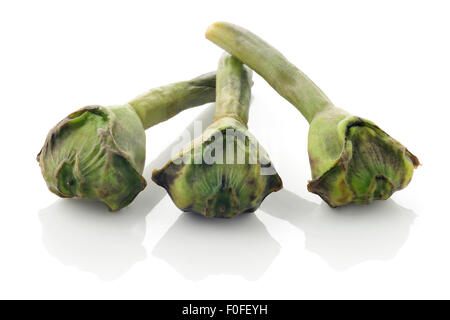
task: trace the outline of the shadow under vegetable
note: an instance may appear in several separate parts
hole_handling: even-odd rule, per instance
[[[306,249],[317,254],[327,262],[333,269],[344,270],[364,262],[372,260],[388,260],[395,257],[408,238],[410,229],[416,216],[414,212],[397,204],[391,199],[384,201],[376,201],[370,205],[354,205],[333,209],[324,203],[319,205],[301,198],[288,190],[284,189],[268,197],[261,206],[261,210],[275,217],[286,221],[304,232]]]
[[[166,261],[182,275],[191,280],[200,280],[212,275],[240,275],[249,280],[256,280],[261,277],[280,252],[280,245],[271,237],[263,223],[252,213],[242,214],[232,219],[209,219],[194,213],[183,213],[153,249],[153,255]]]

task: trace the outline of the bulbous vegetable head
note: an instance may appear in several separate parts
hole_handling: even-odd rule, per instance
[[[392,138],[372,122],[347,114],[343,109],[331,108],[315,116],[310,127],[308,142],[308,148],[313,180],[309,181],[308,190],[317,194],[332,207],[342,206],[351,203],[369,203],[373,200],[384,200],[389,198],[394,192],[407,186],[412,177],[414,169],[420,164],[418,159],[401,144]]]
[[[43,175],[49,189],[60,197],[67,198],[73,197],[91,199],[102,201],[113,211],[118,210],[128,205],[146,185],[146,181],[142,176],[145,160],[145,133],[140,119],[134,110],[128,105],[111,107],[91,106],[83,108],[71,114],[59,123],[49,132],[44,145],[37,157]]]
[[[178,208],[184,211],[198,213],[208,217],[232,218],[242,213],[255,211],[267,195],[282,188],[282,181],[271,164],[269,157],[242,123],[230,117],[225,117],[216,121],[204,131],[203,135],[190,143],[162,169],[154,171],[152,178],[157,184],[165,188]]]

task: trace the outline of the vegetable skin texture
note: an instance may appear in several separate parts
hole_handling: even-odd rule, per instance
[[[282,188],[282,181],[274,169],[268,174],[262,174],[267,167],[271,167],[270,159],[247,128],[252,82],[252,72],[234,57],[226,54],[220,60],[217,73],[216,104],[214,122],[204,131],[202,135],[185,146],[182,151],[178,154],[162,168],[154,171],[152,177],[153,181],[166,189],[177,207],[186,212],[194,212],[209,218],[213,217],[222,218],[232,218],[242,213],[255,211],[267,195]],[[218,161],[213,163],[206,161],[212,146],[220,141],[220,151],[216,149]],[[227,161],[227,150],[235,150],[232,156],[233,161]],[[238,154],[245,155],[245,161],[239,163]],[[200,164],[195,160],[200,159]]]
[[[244,28],[225,22],[217,22],[210,26],[205,34],[207,38],[236,57],[260,75],[283,97],[296,107],[310,124],[308,139],[308,151],[312,175],[312,179],[308,184],[308,190],[317,194],[333,208],[353,203],[370,203],[374,200],[384,200],[389,198],[393,193],[406,187],[412,179],[413,171],[421,162],[401,144],[391,137],[372,122],[350,114],[343,110],[335,107],[329,99],[313,82],[278,51],[262,39]]]
[[[44,178],[50,191],[63,198],[81,198],[102,201],[112,211],[116,211],[130,204],[140,191],[145,188],[146,182],[142,175],[145,163],[145,129],[170,118],[183,110],[215,100],[215,71],[188,81],[180,82],[153,89],[127,104],[107,107],[97,106],[87,106],[71,114],[56,125],[49,133],[42,148],[37,157]]]

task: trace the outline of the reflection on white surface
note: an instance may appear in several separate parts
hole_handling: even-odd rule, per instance
[[[126,272],[137,262],[145,259],[146,253],[143,243],[146,231],[146,216],[159,202],[166,194],[165,190],[151,182],[151,172],[154,168],[162,166],[170,157],[172,148],[179,143],[178,139],[172,143],[154,160],[147,166],[143,174],[148,183],[147,187],[142,191],[130,206],[117,212],[109,212],[104,204],[91,201],[70,199],[59,200],[50,206],[41,210],[39,214],[42,226],[43,242],[49,253],[67,265],[76,266],[82,270],[94,273],[104,280],[113,280]],[[213,105],[209,105],[185,130],[194,135],[194,122],[201,121],[206,125],[210,124],[213,114]]]
[[[376,201],[370,205],[354,205],[333,209],[324,203],[318,205],[303,199],[288,190],[282,190],[267,197],[260,209],[273,216],[285,220],[303,231],[305,235],[305,245],[308,250],[319,255],[332,267],[339,270],[347,269],[362,262],[372,260],[386,260],[394,258],[409,236],[409,230],[416,216],[413,211],[403,208],[390,199],[385,201]]]
[[[232,219],[209,219],[193,213],[183,213],[154,248],[153,254],[169,263],[181,274],[190,280],[200,280],[210,275],[228,274],[242,276],[248,280],[255,280],[261,277],[278,254],[281,246],[272,238],[263,224],[253,213],[240,215]]]
[[[124,214],[108,212],[102,204],[80,200],[59,200],[54,204],[39,213],[42,225],[43,241],[49,253],[56,257],[65,265],[76,266],[82,270],[91,272],[106,280],[113,280],[130,269],[132,265],[146,257],[145,249],[142,244],[146,231],[145,212],[137,212]]]
[[[147,256],[143,243],[146,231],[146,216],[166,194],[163,189],[150,182],[133,203],[128,207],[116,212],[109,212],[104,204],[92,201],[76,199],[60,199],[50,206],[40,211],[39,215],[41,220],[44,244],[48,251],[66,265],[73,265],[78,267],[82,270],[94,273],[104,280],[113,280],[126,272],[137,262],[142,260]],[[149,181],[153,166],[149,164],[144,173],[145,180]]]

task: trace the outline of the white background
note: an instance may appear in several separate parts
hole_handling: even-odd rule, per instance
[[[448,1],[173,1],[6,1],[0,3],[0,86],[1,120],[0,298],[275,298],[450,298],[450,255],[449,164],[450,6]],[[322,88],[336,105],[373,121],[415,153],[422,163],[407,188],[393,195],[390,200],[366,206],[352,206],[335,210],[328,208],[316,195],[308,193],[306,185],[310,175],[306,148],[308,124],[296,110],[255,74],[249,128],[269,153],[284,182],[285,189],[269,196],[256,213],[231,220],[214,220],[180,213],[163,190],[150,181],[151,171],[168,160],[170,145],[193,120],[202,118],[207,125],[213,111],[213,104],[186,111],[173,119],[147,131],[147,166],[145,172],[149,185],[130,206],[118,213],[110,213],[103,206],[82,201],[59,199],[48,191],[35,158],[49,129],[70,112],[89,104],[109,105],[123,103],[153,87],[190,78],[215,69],[222,51],[203,37],[208,25],[219,20],[240,24],[261,36],[281,51]]]

